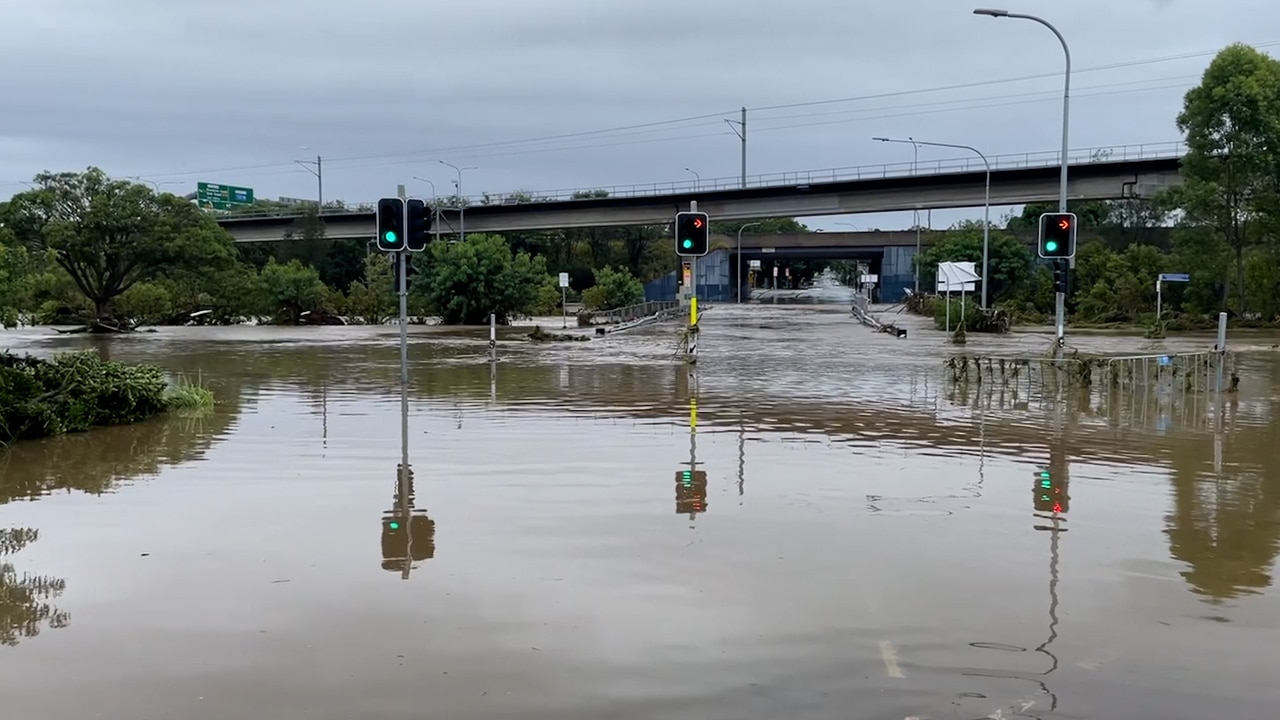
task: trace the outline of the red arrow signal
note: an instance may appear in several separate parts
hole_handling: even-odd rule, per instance
[[[1070,221],[1065,218],[1059,220],[1058,225],[1060,229],[1065,230],[1069,229],[1070,225]]]
[[[695,228],[701,229],[703,225],[703,222],[701,218],[696,218],[692,221]]]

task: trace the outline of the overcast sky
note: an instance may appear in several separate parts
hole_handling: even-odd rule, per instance
[[[1048,30],[1029,21],[974,16],[967,1],[743,0],[362,0],[0,0],[0,194],[9,195],[40,170],[78,170],[95,164],[115,176],[143,176],[171,192],[191,192],[199,180],[251,186],[259,197],[316,197],[316,178],[293,161],[323,155],[325,199],[372,200],[407,182],[412,193],[431,195],[415,175],[432,180],[440,194],[451,194],[455,172],[437,161],[463,165],[465,194],[693,181],[738,176],[741,144],[728,123],[748,106],[749,174],[911,161],[912,147],[872,142],[878,134],[975,145],[989,155],[1055,150],[1060,140],[1062,50]],[[1249,42],[1269,52],[1280,46],[1280,5],[1268,0],[1019,0],[1005,9],[1042,15],[1064,32],[1073,54],[1072,148],[1176,142],[1175,114],[1215,51],[1233,41]],[[910,224],[903,216],[846,218],[861,227]],[[701,119],[533,142],[528,140],[691,118]],[[921,148],[919,160],[959,157],[958,151]],[[935,213],[934,226],[948,224],[957,213]],[[832,217],[813,226],[844,230]],[[843,101],[770,109],[777,105]]]

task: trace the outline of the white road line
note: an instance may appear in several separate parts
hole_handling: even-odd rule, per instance
[[[890,641],[880,641],[879,645],[883,662],[889,677],[900,679],[906,678],[899,667],[897,652]]]

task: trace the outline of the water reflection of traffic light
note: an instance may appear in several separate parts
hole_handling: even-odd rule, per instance
[[[381,538],[382,568],[389,571],[400,572],[402,579],[408,579],[415,562],[431,559],[435,556],[435,523],[424,511],[415,508],[414,473],[408,457],[408,412],[407,385],[401,384],[401,461],[396,468],[396,480],[392,509],[383,513]]]
[[[1070,507],[1069,472],[1064,450],[1056,443],[1050,451],[1050,460],[1047,467],[1037,470],[1034,476],[1033,495],[1033,504],[1037,517],[1057,522],[1066,520],[1060,516],[1067,514]],[[1037,530],[1053,530],[1057,528],[1046,526],[1037,526]]]
[[[707,510],[707,477],[705,471],[695,470],[681,470],[676,473],[676,485],[675,489],[677,514],[689,514],[691,518]]]
[[[677,514],[688,514],[691,521],[707,510],[707,472],[698,469],[696,437],[697,423],[697,375],[691,367],[686,374],[689,402],[689,428],[690,450],[687,468],[675,472],[675,510]]]

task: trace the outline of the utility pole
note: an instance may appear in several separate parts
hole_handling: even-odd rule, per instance
[[[747,110],[745,106],[741,108],[741,119],[738,121],[727,119],[725,121],[739,138],[741,143],[741,189],[747,188]]]
[[[317,178],[317,190],[318,212],[323,212],[323,190],[322,157],[318,154],[314,161],[310,160],[296,160],[295,162],[312,174]]]

